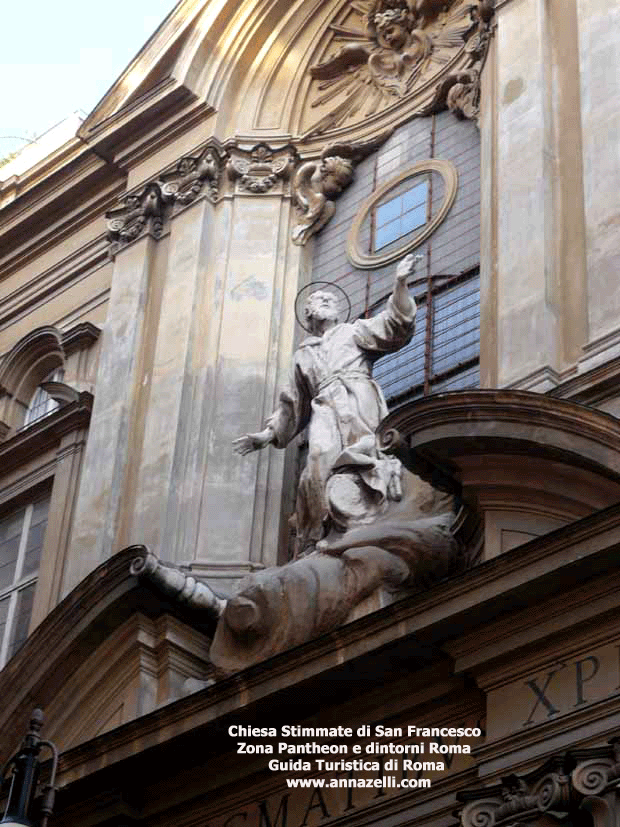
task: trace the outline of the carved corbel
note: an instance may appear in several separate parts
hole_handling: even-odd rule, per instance
[[[221,176],[225,166],[226,153],[218,143],[212,142],[197,155],[184,157],[178,162],[172,171],[165,173],[161,176],[161,189],[164,198],[180,205],[186,205],[195,200],[200,194],[204,190],[208,199],[213,203],[217,202],[220,192]]]
[[[106,212],[108,232],[108,239],[112,242],[111,253],[113,254],[124,245],[136,239],[148,231],[154,238],[158,238],[162,235],[165,206],[165,200],[158,182],[149,182],[140,191],[125,195],[120,206]]]
[[[228,148],[229,159],[227,165],[228,175],[231,181],[235,182],[238,191],[244,194],[264,194],[274,189],[278,184],[283,185],[289,180],[297,159],[297,152],[291,145],[278,149],[272,149],[267,144],[261,143],[249,150],[245,150],[233,145]]]
[[[302,246],[331,220],[336,210],[335,200],[354,181],[356,165],[380,146],[389,138],[391,130],[368,142],[352,144],[348,143],[331,144],[323,150],[319,159],[306,161],[297,169],[293,181],[293,197],[301,215],[292,232],[292,239],[295,244]]]
[[[49,381],[41,384],[40,387],[61,407],[79,400],[80,392],[75,388],[63,382]]]

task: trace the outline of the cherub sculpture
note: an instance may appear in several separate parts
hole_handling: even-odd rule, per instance
[[[307,137],[338,126],[355,114],[371,115],[397,98],[403,98],[411,92],[417,80],[423,81],[440,73],[463,45],[472,27],[472,3],[461,0],[374,0],[368,4],[364,22],[365,30],[355,30],[349,27],[331,25],[336,40],[345,40],[345,44],[337,53],[311,68],[311,76],[319,81],[319,94],[312,102],[313,107],[322,106],[334,100],[335,106],[311,128]]]
[[[384,132],[371,141],[353,144],[343,143],[331,144],[323,150],[319,160],[307,161],[300,166],[293,179],[293,190],[295,201],[302,215],[293,230],[292,237],[293,242],[299,245],[305,244],[311,236],[317,233],[334,215],[336,207],[334,202],[343,191],[354,179],[356,165],[387,140],[391,132]]]

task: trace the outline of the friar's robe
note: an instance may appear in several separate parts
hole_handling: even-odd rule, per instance
[[[327,509],[325,486],[334,465],[342,451],[375,432],[380,422],[388,412],[382,390],[372,378],[372,364],[384,354],[398,350],[410,342],[414,329],[415,305],[410,314],[402,313],[391,296],[385,310],[371,318],[338,324],[320,336],[312,336],[304,340],[295,354],[292,374],[288,387],[280,393],[278,406],[267,422],[274,432],[274,444],[282,449],[308,425],[308,458],[299,483],[296,512],[298,544],[301,551],[321,538]]]

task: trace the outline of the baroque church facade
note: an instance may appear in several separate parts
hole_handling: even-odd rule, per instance
[[[611,0],[181,0],[78,130],[33,164],[0,166],[0,757],[17,750],[34,706],[45,709],[44,734],[60,751],[54,824],[243,827],[308,827],[375,824],[481,827],[558,821],[609,827],[619,823],[620,733],[620,232],[620,8]],[[269,770],[282,738],[265,729],[350,727],[346,755],[373,759],[373,768],[328,770],[300,753],[311,766]],[[303,307],[316,290],[334,295],[339,325],[321,331]],[[326,377],[315,380],[305,362],[335,331],[350,338],[331,350]],[[341,435],[364,393],[378,400],[376,423],[365,400],[356,412],[373,439]],[[290,779],[387,779],[377,786],[290,786]],[[320,427],[332,408],[342,440],[336,452]],[[297,495],[328,453],[315,500]],[[323,539],[303,529],[307,506],[318,511]],[[234,451],[235,440],[253,448],[267,422],[264,450]],[[398,760],[376,748],[372,743],[396,745]],[[326,747],[344,742],[328,735],[314,740]],[[420,756],[443,767],[412,768]],[[350,346],[358,363],[340,365]],[[418,306],[412,327],[407,296]]]

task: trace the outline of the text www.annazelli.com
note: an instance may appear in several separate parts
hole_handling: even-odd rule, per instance
[[[304,788],[423,788],[431,788],[431,781],[427,778],[405,778],[398,781],[395,776],[382,776],[384,777],[370,779],[340,778],[327,779],[323,778],[287,778],[286,783],[289,788],[299,787]]]

